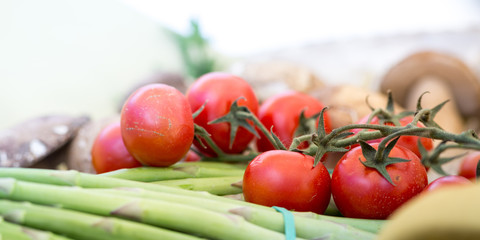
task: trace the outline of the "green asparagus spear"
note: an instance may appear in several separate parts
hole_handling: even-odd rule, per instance
[[[143,167],[123,169],[113,171],[101,174],[99,175],[106,176],[116,178],[147,182],[178,179],[193,178],[218,177],[231,176],[243,176],[244,170],[240,169],[228,168],[222,168],[206,167],[202,166],[181,164],[169,167],[162,168],[154,167]]]
[[[7,220],[31,227],[59,233],[77,239],[93,239],[131,240],[133,239],[138,240],[142,239],[149,240],[167,239],[178,240],[182,239],[189,240],[198,240],[199,238],[185,234],[175,232],[144,224],[116,218],[108,217],[102,217],[91,214],[58,208],[38,205],[33,204],[29,202],[18,202],[6,200],[0,200],[0,213]]]
[[[248,165],[244,162],[237,163],[223,162],[202,161],[197,161],[195,162],[179,162],[173,165],[174,167],[193,166],[206,167],[210,168],[225,169],[236,169],[245,170]]]
[[[8,198],[12,200],[28,201],[40,204],[58,204],[65,208],[105,216],[115,216],[129,219],[178,231],[206,237],[213,239],[240,239],[268,239],[272,240],[285,238],[284,234],[263,228],[246,221],[242,217],[232,214],[224,214],[184,204],[175,203],[164,201],[135,198],[118,195],[104,194],[78,187],[65,187],[52,185],[33,183],[19,181],[11,178],[0,179],[0,198]]]
[[[198,191],[205,191],[215,195],[225,195],[242,193],[242,189],[240,184],[244,176],[235,176],[233,177],[220,177],[198,178],[191,178],[172,180],[156,181],[151,183],[159,184],[166,186],[176,187],[189,190]]]
[[[0,231],[0,240],[28,240],[28,238],[25,238],[25,235],[17,232],[9,231]]]
[[[66,237],[54,234],[52,232],[44,231],[24,226],[8,222],[0,218],[0,233],[7,235],[12,239],[19,240],[66,240],[71,239]]]

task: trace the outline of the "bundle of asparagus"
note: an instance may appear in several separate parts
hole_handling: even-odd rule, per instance
[[[193,191],[161,184],[122,179],[116,174],[97,175],[72,171],[18,168],[0,168],[0,214],[10,223],[53,233],[74,239],[197,239],[201,238],[214,239],[285,239],[285,228],[282,214],[271,208],[219,196],[203,191]],[[307,213],[294,213],[295,228],[298,239],[320,239],[327,236],[331,239],[373,239],[384,221],[345,218]],[[208,177],[220,177],[217,175],[208,175]],[[145,169],[152,172],[156,169]],[[159,179],[149,179],[154,182]],[[2,235],[4,231],[0,228]]]

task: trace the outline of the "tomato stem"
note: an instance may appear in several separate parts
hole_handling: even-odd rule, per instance
[[[269,131],[263,124],[255,115],[250,112],[241,112],[243,113],[239,113],[244,116],[253,122],[254,125],[262,132],[264,136],[266,136],[270,143],[278,150],[286,150],[286,148],[283,144],[282,142],[274,138],[276,137],[273,132],[273,128]]]
[[[194,124],[195,133],[195,137],[202,146],[202,147],[206,148],[202,140],[204,140],[209,147],[214,151],[216,155],[220,157],[226,155],[226,153],[222,151],[220,147],[216,144],[210,136],[210,134],[202,127],[197,124]]]
[[[310,134],[308,134],[297,137],[295,137],[292,141],[291,145],[290,145],[288,150],[291,151],[296,150],[299,145],[304,142],[307,141],[311,140],[314,134],[312,133]]]
[[[394,103],[391,93],[388,93],[388,101],[385,109],[380,108],[375,109],[368,104],[372,111],[366,124],[351,124],[333,129],[330,133],[326,133],[324,128],[323,119],[324,108],[321,113],[316,133],[309,133],[295,137],[288,149],[291,151],[299,151],[305,154],[315,156],[315,165],[319,162],[327,152],[334,152],[349,151],[348,147],[357,144],[362,141],[367,141],[384,138],[380,143],[375,155],[376,161],[381,162],[387,159],[383,157],[389,144],[392,140],[401,136],[415,136],[451,142],[456,144],[440,145],[430,153],[423,149],[422,158],[422,163],[427,166],[431,166],[435,170],[442,171],[440,165],[452,159],[448,158],[439,158],[441,153],[450,148],[456,148],[480,150],[480,140],[474,131],[471,130],[458,134],[451,133],[444,130],[433,120],[436,115],[448,101],[444,101],[431,109],[423,109],[420,103],[423,95],[419,97],[415,113],[406,111],[398,114],[394,113]],[[233,113],[229,113],[236,119],[240,119],[243,123],[236,126],[248,127],[251,131],[253,126],[260,130],[263,134],[274,147],[276,149],[286,150],[287,149],[273,132],[273,127],[269,131],[258,118],[246,108],[231,105]],[[213,141],[207,132],[203,128],[203,132],[195,136],[200,137],[214,150],[217,155],[216,157],[204,157],[204,160],[232,162],[237,161],[249,161],[259,154],[252,152],[245,154],[227,154],[220,149]],[[413,120],[405,126],[401,126],[399,119],[413,114]],[[374,117],[378,117],[381,123],[389,122],[394,124],[393,126],[388,124],[369,124]],[[307,149],[297,149],[300,144],[306,141],[312,142]],[[350,131],[354,129],[364,129],[355,134]],[[421,128],[417,125],[420,122],[426,126]],[[418,147],[423,147],[420,142]],[[222,120],[227,121],[226,116]]]

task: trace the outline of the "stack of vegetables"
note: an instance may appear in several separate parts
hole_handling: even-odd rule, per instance
[[[259,105],[251,87],[242,78],[224,73],[210,73],[201,77],[191,86],[185,96],[174,88],[163,84],[151,84],[140,88],[127,99],[122,110],[121,121],[104,129],[96,139],[92,152],[92,163],[99,174],[91,174],[74,171],[18,168],[0,168],[0,232],[3,239],[293,239],[375,239],[388,217],[403,205],[427,189],[427,168],[442,172],[441,164],[453,159],[439,157],[442,152],[451,148],[480,149],[480,141],[473,131],[455,134],[444,131],[433,120],[445,102],[432,109],[422,109],[420,96],[415,112],[395,112],[391,93],[386,109],[372,109],[372,114],[362,122],[332,129],[326,108],[313,97],[297,92],[282,93]],[[334,168],[329,170],[324,164],[332,152],[344,153]],[[444,140],[435,149],[433,143],[434,139]]]

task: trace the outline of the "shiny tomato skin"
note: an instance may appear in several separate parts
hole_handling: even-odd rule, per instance
[[[210,122],[224,116],[230,111],[230,107],[233,102],[238,99],[238,105],[248,107],[251,112],[256,115],[258,110],[258,100],[251,86],[243,79],[237,76],[231,74],[218,72],[212,72],[204,75],[197,79],[189,88],[186,95],[194,113],[205,103],[203,111],[194,119],[195,123],[207,130],[213,140],[218,146],[222,150],[227,153],[240,153],[245,150],[255,136],[242,127],[239,127],[231,149],[229,146],[230,142],[230,124],[225,122],[222,123],[208,124]],[[194,145],[203,153],[211,156],[215,156],[214,151],[209,147],[205,148],[195,140]]]
[[[194,127],[192,113],[190,106],[184,95],[175,88],[165,84],[149,84],[138,89],[130,95],[123,107],[121,114],[121,125],[122,135],[125,145],[130,153],[138,160],[146,165],[160,167],[164,167],[169,166],[179,161],[188,151],[192,145],[194,134]]]
[[[142,164],[138,161],[129,153],[124,144],[122,138],[121,133],[120,122],[115,122],[108,125],[102,129],[95,139],[91,151],[92,162],[93,166],[97,173],[103,173],[112,171],[124,168],[133,168],[142,166]]]
[[[461,160],[461,163],[458,174],[459,175],[471,180],[472,181],[476,181],[476,169],[478,162],[480,159],[480,152],[476,151],[468,154]]]
[[[425,169],[416,155],[411,151],[401,146],[395,146],[391,151],[389,156],[411,160],[412,161],[392,164],[385,167],[396,187],[391,184],[375,169],[366,167],[359,161],[366,161],[362,153],[361,147],[355,147],[345,154],[338,162],[332,174],[332,192],[333,198],[337,207],[343,216],[355,218],[380,219],[385,219],[395,210],[407,201],[421,192],[428,183],[427,174]],[[379,143],[373,143],[372,145],[376,150]]]
[[[427,151],[433,149],[433,140],[429,138],[414,136],[401,136],[396,145],[400,145],[409,149],[413,152],[419,157],[421,157],[421,154],[418,148],[418,139],[420,138],[422,144]],[[404,126],[408,124],[413,120],[413,116],[406,116],[406,117],[399,119],[401,126]],[[367,123],[369,117],[368,115],[356,122],[359,124],[363,124]],[[375,116],[369,124],[379,124],[379,119]],[[377,139],[368,141],[366,142],[371,143],[380,142],[383,138]],[[352,132],[357,133],[363,129],[353,129]],[[418,122],[417,125],[419,127],[426,127],[420,122]],[[393,123],[387,123],[385,124],[393,126]],[[357,145],[353,145],[356,147]]]
[[[323,104],[312,96],[303,93],[292,91],[288,91],[290,92],[280,93],[269,98],[259,107],[258,118],[269,131],[273,125],[273,131],[286,147],[288,148],[292,142],[297,128],[299,124],[299,117],[302,111],[306,111],[304,113],[306,117],[310,117],[320,112],[324,108]],[[263,134],[260,134],[261,137],[256,141],[257,150],[261,152],[275,149],[269,141]],[[331,124],[328,116],[328,112],[324,112],[324,122],[327,133],[331,132]]]
[[[322,214],[326,209],[329,203],[331,195],[330,186],[330,176],[326,168],[320,163],[313,168],[314,157],[295,152],[282,150],[272,150],[260,154],[255,159],[250,162],[245,171],[243,181],[243,193],[246,201],[266,206],[279,206],[290,210],[301,211],[310,211]]]
[[[472,184],[472,182],[468,179],[464,177],[455,175],[450,175],[448,176],[443,176],[436,179],[427,185],[423,191],[424,192],[430,192],[440,188],[449,187],[453,187],[461,185],[465,185]]]

